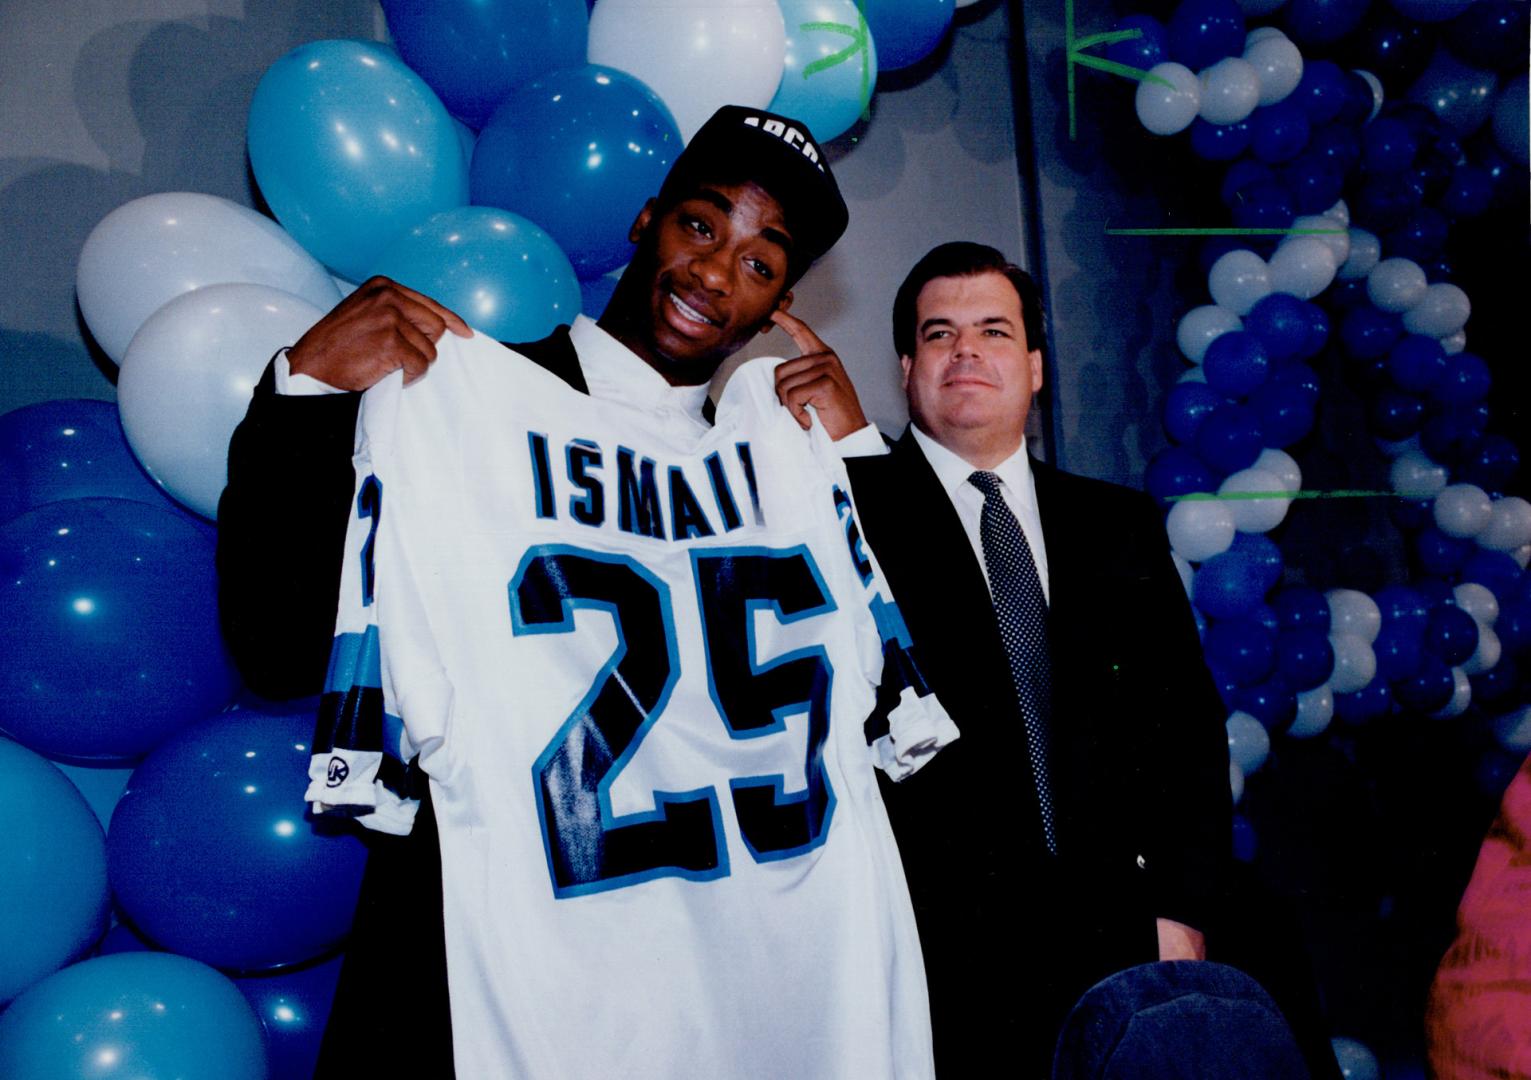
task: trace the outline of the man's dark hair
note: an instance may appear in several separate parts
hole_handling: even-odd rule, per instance
[[[1044,321],[1039,288],[1028,273],[1008,260],[999,250],[965,240],[938,245],[917,262],[898,289],[892,311],[894,344],[900,357],[914,356],[917,336],[917,299],[924,286],[934,279],[948,277],[969,277],[991,272],[1000,274],[1009,280],[1019,296],[1024,330],[1028,350],[1045,349]]]

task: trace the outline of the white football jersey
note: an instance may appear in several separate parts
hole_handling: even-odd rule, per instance
[[[456,1072],[463,1077],[927,1077],[933,1070],[923,967],[910,902],[872,767],[907,774],[957,732],[906,662],[907,634],[860,539],[842,465],[822,426],[805,435],[775,398],[772,359],[748,362],[729,379],[710,431],[675,432],[627,402],[591,398],[489,338],[444,336],[429,374],[405,390],[398,372],[364,395],[356,442],[357,493],[348,539],[335,647],[307,794],[317,809],[353,813],[371,827],[403,833],[412,821],[411,782],[428,776],[439,825]],[[880,684],[888,734],[867,745]]]

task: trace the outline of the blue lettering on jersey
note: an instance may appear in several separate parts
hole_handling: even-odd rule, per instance
[[[668,471],[670,493],[671,535],[677,542],[699,537],[711,537],[714,532],[686,479],[684,471],[680,466],[671,466]]]
[[[634,450],[619,446],[617,452],[618,490],[619,499],[618,528],[625,532],[661,539],[665,538],[665,530],[655,476],[656,462],[646,456],[639,458],[636,472],[634,468]]]
[[[590,440],[576,439],[566,447],[567,472],[570,482],[584,493],[583,497],[570,496],[570,515],[582,524],[599,527],[604,520],[604,491],[599,479],[591,475],[592,471],[599,470],[602,463],[602,455],[598,446]]]
[[[720,456],[716,451],[705,457],[705,465],[716,502],[723,521],[725,531],[732,531],[742,526],[742,520],[727,479],[727,475]]]
[[[872,577],[872,567],[863,547],[860,533],[853,511],[851,499],[837,484],[832,490],[838,516],[844,521],[846,539],[852,561],[864,586],[869,585]]]
[[[544,433],[528,432],[528,437],[535,491],[536,516],[541,519],[556,519],[547,437]]]

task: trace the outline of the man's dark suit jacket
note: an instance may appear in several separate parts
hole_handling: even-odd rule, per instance
[[[1118,968],[1157,959],[1156,916],[1206,928],[1231,846],[1231,804],[1224,711],[1203,659],[1193,616],[1169,553],[1160,511],[1146,495],[1032,462],[1046,552],[1050,593],[1048,626],[1053,657],[1052,771],[1059,856],[1047,854],[1009,670],[984,573],[948,496],[909,431],[886,456],[847,461],[863,530],[909,626],[920,667],[962,734],[914,777],[883,789],[918,915],[932,1000],[938,1073],[946,1078],[1007,1072],[1045,1076],[1058,1028],[1070,1005],[1093,983]]]

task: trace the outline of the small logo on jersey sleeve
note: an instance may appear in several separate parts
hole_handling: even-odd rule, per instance
[[[335,788],[343,784],[349,775],[350,769],[344,759],[338,756],[332,756],[328,764],[327,771],[326,787]]]

